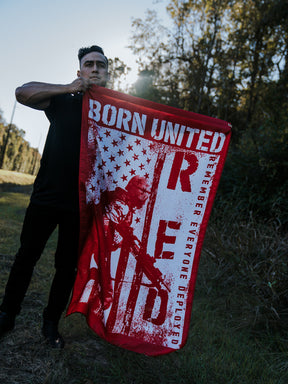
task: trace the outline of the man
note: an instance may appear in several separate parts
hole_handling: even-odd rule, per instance
[[[132,226],[133,216],[136,210],[143,207],[151,192],[147,180],[143,177],[137,175],[130,179],[125,189],[118,187],[113,191],[108,192],[103,195],[105,201],[101,201],[101,206],[104,210],[103,215],[105,237],[107,240],[107,246],[104,265],[106,272],[106,276],[109,277],[109,284],[108,288],[104,286],[104,309],[108,309],[112,302],[113,292],[111,278],[111,253],[122,247],[123,243],[125,244],[128,252],[127,254],[132,253],[137,259],[141,245],[139,240],[134,236]]]
[[[79,218],[78,193],[78,179],[82,102],[82,95],[91,85],[106,86],[108,78],[108,61],[102,49],[96,45],[86,48],[81,48],[78,53],[80,68],[77,72],[77,77],[71,84],[59,85],[35,82],[30,82],[16,89],[16,100],[29,107],[44,111],[50,123],[49,129],[39,171],[35,181],[30,203],[27,209],[20,239],[20,246],[10,273],[0,311],[0,337],[14,328],[15,318],[21,309],[21,305],[30,282],[35,264],[39,259],[48,239],[58,224],[59,229],[58,240],[55,256],[55,273],[50,292],[48,304],[43,313],[43,322],[42,333],[51,346],[57,348],[64,348],[64,341],[58,330],[58,324],[62,313],[65,309],[75,280],[78,252]]]

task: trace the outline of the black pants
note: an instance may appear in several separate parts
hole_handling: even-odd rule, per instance
[[[58,321],[68,302],[73,285],[75,280],[78,254],[79,220],[79,214],[63,212],[49,208],[45,208],[31,204],[27,208],[20,239],[21,244],[12,267],[6,287],[4,299],[0,309],[5,312],[16,315],[20,312],[22,303],[30,282],[35,264],[39,259],[45,247],[47,241],[58,224],[58,241],[55,256],[55,266],[56,272],[52,284],[49,297],[48,305],[45,311],[45,317],[51,320]]]

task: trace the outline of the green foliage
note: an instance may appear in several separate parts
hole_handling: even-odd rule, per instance
[[[270,329],[287,330],[288,309],[288,269],[287,265],[288,249],[288,239],[287,234],[282,232],[278,220],[265,225],[260,221],[254,218],[252,212],[243,211],[238,206],[234,206],[232,199],[225,202],[221,201],[216,204],[206,237],[201,261],[206,271],[206,276],[202,275],[202,285],[208,291],[212,290],[217,295],[221,291],[222,301],[219,310],[227,310],[231,315],[231,320],[236,327],[241,328],[247,327],[256,330]]]
[[[220,118],[232,122],[232,139],[228,158],[221,182],[221,193],[234,196],[234,204],[240,204],[243,209],[252,210],[256,214],[265,218],[278,217],[284,225],[288,222],[287,202],[287,153],[288,61],[288,10],[286,0],[267,2],[252,0],[230,1],[171,0],[166,7],[172,27],[168,28],[161,25],[155,12],[148,11],[145,20],[134,19],[130,48],[138,56],[139,68],[139,79],[134,86],[133,94],[138,96],[169,105]]]
[[[287,227],[288,221],[288,209],[287,205],[288,193],[288,120],[285,111],[287,107],[287,101],[280,98],[284,95],[277,96],[277,87],[272,85],[263,97],[262,106],[265,106],[266,112],[266,119],[263,118],[262,124],[258,126],[250,127],[230,149],[222,177],[219,192],[223,199],[230,198],[233,196],[235,203],[243,209],[253,212],[259,218],[277,218],[284,227]]]
[[[0,168],[13,171],[27,173],[33,175],[37,174],[40,164],[41,156],[37,149],[31,148],[28,142],[24,138],[25,132],[12,124],[6,125],[4,121],[1,122],[1,112],[0,114]]]

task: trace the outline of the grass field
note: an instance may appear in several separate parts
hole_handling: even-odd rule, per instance
[[[238,327],[225,300],[226,291],[212,290],[205,278],[206,270],[205,253],[203,253],[198,275],[189,336],[186,346],[181,350],[165,356],[153,358],[127,351],[111,345],[97,337],[87,326],[82,315],[74,315],[62,319],[60,329],[66,341],[64,350],[50,350],[43,342],[40,331],[42,310],[46,303],[49,288],[53,273],[53,255],[56,239],[56,233],[50,240],[37,266],[14,331],[0,340],[0,382],[4,384],[140,384],[264,384],[288,384],[288,336],[276,332],[264,331],[255,333],[248,329]],[[13,182],[8,181],[9,187],[4,187],[2,171],[0,177],[3,188],[0,192],[0,296],[2,297],[13,257],[18,247],[22,221],[29,198],[26,187],[15,192]]]
[[[17,172],[13,172],[6,170],[0,169],[0,192],[9,191],[30,193],[31,192],[33,183],[35,179],[35,176],[30,175]]]

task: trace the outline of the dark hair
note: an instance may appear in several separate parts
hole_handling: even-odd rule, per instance
[[[96,45],[94,45],[90,47],[84,47],[79,49],[78,54],[79,63],[81,64],[81,61],[84,56],[89,53],[94,52],[98,52],[104,56],[107,65],[108,67],[108,60],[106,56],[105,57],[104,52],[102,48]]]

